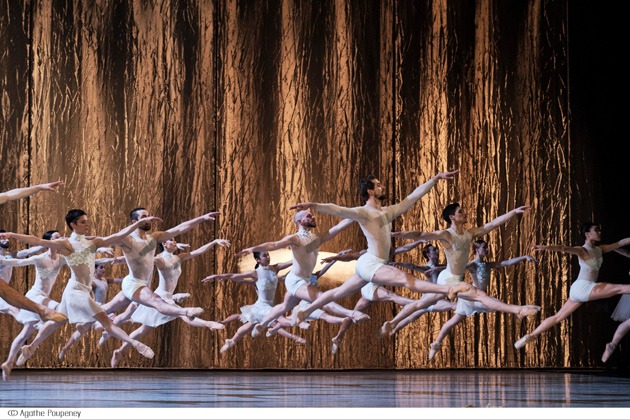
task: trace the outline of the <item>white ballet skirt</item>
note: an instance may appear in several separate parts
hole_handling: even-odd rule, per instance
[[[56,310],[59,303],[49,297],[51,291],[61,269],[65,264],[65,260],[61,255],[55,260],[51,259],[50,252],[51,251],[28,258],[35,263],[36,275],[34,284],[30,290],[26,293],[25,297],[38,304],[44,305],[51,309]],[[21,309],[16,318],[17,321],[23,324],[30,323],[41,323],[42,321],[40,317],[37,313]]]
[[[259,266],[256,270],[258,278],[256,284],[258,299],[253,305],[247,305],[240,308],[241,313],[240,320],[244,323],[249,323],[256,324],[262,322],[265,317],[272,309],[278,281],[277,273],[272,269],[268,267]]]
[[[51,309],[56,310],[59,304],[59,302],[52,300],[49,296],[38,289],[30,289],[25,295],[25,297],[38,304],[44,305]],[[26,310],[20,310],[16,318],[17,321],[23,324],[35,322],[38,323],[42,322],[40,317],[37,313]]]
[[[616,321],[623,322],[630,319],[630,295],[624,293],[621,297],[614,311],[611,316],[612,319]]]
[[[133,313],[131,317],[134,321],[150,327],[158,327],[178,318],[178,316],[165,315],[159,312],[154,308],[143,305],[139,305],[137,309]],[[159,288],[154,291],[158,295],[166,302],[172,305],[179,307],[172,298],[173,294]]]

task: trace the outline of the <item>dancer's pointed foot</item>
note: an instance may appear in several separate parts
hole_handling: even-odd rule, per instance
[[[335,354],[337,353],[341,345],[342,341],[340,338],[334,337],[332,340],[332,353]]]
[[[441,346],[441,342],[434,342],[430,344],[429,360],[432,360],[437,352],[440,350]]]
[[[116,368],[118,364],[119,364],[123,357],[123,351],[119,349],[117,349],[113,352],[110,364],[112,368]]]
[[[12,370],[13,366],[13,362],[7,362],[9,361],[5,362],[1,365],[2,371],[2,377],[3,381],[8,381],[10,377]]]
[[[301,337],[297,337],[293,339],[296,343],[301,344],[306,344],[307,342],[307,340]]]
[[[271,337],[275,335],[278,331],[281,328],[279,327],[275,328],[273,327],[271,328],[269,328],[266,332],[266,337]]]
[[[353,311],[352,315],[351,317],[354,323],[362,322],[366,321],[370,319],[370,316],[362,312],[358,311]]]
[[[232,339],[226,339],[224,344],[220,350],[220,353],[224,353],[225,352],[234,346],[237,343]]]
[[[448,300],[452,301],[456,298],[458,293],[463,292],[470,290],[470,285],[465,282],[460,282],[456,284],[449,288],[447,295]]]
[[[302,310],[298,310],[295,317],[295,322],[291,325],[298,325],[306,321],[308,317],[308,315]]]
[[[390,334],[394,328],[396,326],[390,321],[386,321],[382,326],[377,333],[377,337],[380,338],[384,337]]]
[[[185,299],[190,297],[191,296],[190,293],[177,293],[172,296],[172,300],[176,302],[177,303],[179,303]]]
[[[298,325],[298,326],[301,330],[302,329],[308,330],[310,328],[310,324],[307,322],[303,322]]]
[[[204,309],[199,307],[188,307],[190,308],[186,308],[186,316],[191,320],[192,320],[201,315],[204,311]]]
[[[105,331],[104,330],[99,340],[99,346],[103,346],[105,342],[109,339],[109,334]]]
[[[67,351],[67,347],[64,346],[61,350],[58,355],[58,359],[62,361],[65,356],[65,352]]]
[[[133,342],[133,347],[143,356],[147,358],[151,359],[154,357],[154,353],[152,349],[144,344],[138,341]]]
[[[43,321],[45,321],[64,322],[68,320],[67,316],[55,310],[51,309],[47,307],[43,307],[42,313],[39,314]]]
[[[535,338],[528,334],[526,334],[526,335],[519,339],[514,345],[515,348],[518,349],[522,348],[527,344],[535,340]]]
[[[616,344],[615,346],[612,342],[606,344],[604,354],[603,352],[602,359],[601,357],[602,362],[606,363],[610,357],[614,352],[616,348]]]
[[[34,354],[35,348],[32,347],[32,345],[24,345],[26,346],[22,346],[20,355],[19,356],[16,363],[17,366],[21,366]]]
[[[212,330],[218,330],[225,329],[225,325],[215,321],[207,321],[208,323],[208,328]]]
[[[540,306],[532,305],[525,305],[523,306],[522,306],[517,315],[518,319],[521,319],[527,317],[536,315],[541,309],[541,307]]]
[[[255,325],[251,333],[252,337],[256,337],[262,333],[264,331],[265,327],[260,323],[259,323]]]

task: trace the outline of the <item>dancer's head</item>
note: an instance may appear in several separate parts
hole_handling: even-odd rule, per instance
[[[0,240],[0,248],[4,249],[8,249],[10,247],[10,243],[8,239],[2,239],[4,240]],[[7,230],[1,229],[0,228],[0,233],[5,233],[6,231]]]
[[[170,239],[162,243],[159,243],[158,246],[159,252],[163,252],[165,250],[170,253],[174,253],[178,250],[177,243],[174,239]]]
[[[141,207],[137,207],[130,212],[130,217],[131,223],[134,223],[144,218],[149,217],[149,213],[148,212],[145,208]],[[144,231],[150,231],[152,226],[151,223],[144,223],[139,226],[139,230],[140,229]]]
[[[437,248],[433,245],[431,244],[426,244],[422,250],[422,253],[424,257],[427,261],[431,261],[433,260],[437,261],[439,257],[439,252]]]
[[[105,264],[95,264],[95,274],[94,272],[95,277],[100,277],[104,275],[105,274],[106,266]]]
[[[86,234],[89,230],[89,224],[87,214],[83,210],[79,209],[73,209],[68,211],[65,217],[66,222],[68,227],[74,232],[78,234]]]
[[[581,225],[581,232],[585,239],[589,239],[593,241],[601,241],[601,226],[593,222],[586,222]]]
[[[42,239],[47,240],[55,240],[60,238],[61,236],[57,230],[48,230],[43,234]]]
[[[371,196],[373,196],[381,201],[385,200],[387,197],[385,193],[385,188],[380,182],[374,175],[369,175],[360,180],[360,195],[363,202],[367,202]]]
[[[488,245],[486,241],[482,239],[476,239],[473,243],[473,250],[475,253],[475,255],[479,256],[486,257],[488,253]]]
[[[298,227],[309,228],[316,228],[316,222],[315,217],[307,210],[302,210],[297,212],[294,216],[294,221]]]
[[[458,203],[451,203],[445,207],[442,213],[442,217],[446,222],[449,225],[453,223],[453,218],[455,218],[457,213],[464,214],[465,214]]]
[[[253,255],[257,263],[256,262],[255,269],[257,269],[261,264],[264,268],[270,264],[270,256],[268,252],[261,252],[255,251],[254,250]]]

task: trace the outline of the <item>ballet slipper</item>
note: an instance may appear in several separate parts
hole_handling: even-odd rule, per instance
[[[366,314],[358,311],[353,311],[352,315],[351,317],[354,323],[362,322],[366,321],[370,319],[369,315]]]
[[[105,331],[103,331],[103,332],[99,340],[98,346],[103,346],[105,342],[109,339],[109,334]]]
[[[307,342],[307,340],[301,337],[298,337],[293,339],[296,343],[301,344],[306,344]]]
[[[237,343],[232,339],[226,339],[224,344],[220,350],[220,353],[224,353],[225,352],[234,346]]]
[[[22,366],[34,353],[35,349],[34,347],[33,349],[31,345],[24,345],[26,346],[22,346],[20,355],[17,360],[16,365],[18,366]]]
[[[430,360],[432,360],[441,347],[441,342],[434,342],[430,344],[429,359]]]
[[[275,335],[278,332],[279,328],[271,328],[266,331],[266,337],[271,337]]]
[[[201,315],[204,311],[204,309],[199,307],[189,307],[191,308],[186,308],[186,316],[191,320],[192,320]]]
[[[611,342],[612,343],[607,343],[605,347],[605,350],[601,358],[602,362],[606,363],[610,357],[614,352],[616,348],[616,345]]]
[[[172,300],[176,302],[177,303],[179,303],[185,299],[190,297],[191,296],[190,293],[177,293],[172,296]]]
[[[536,315],[541,309],[541,307],[540,306],[530,305],[524,305],[526,306],[522,306],[517,315],[518,319],[521,319],[527,317]]]
[[[307,322],[303,322],[298,325],[298,327],[301,329],[308,330],[310,328],[310,324]]]
[[[212,321],[207,321],[208,323],[208,328],[212,330],[220,330],[225,329],[225,325],[222,324],[218,322]]]
[[[65,353],[67,350],[67,348],[65,347],[63,348],[62,348],[58,355],[58,359],[61,361],[65,357]]]
[[[118,349],[116,349],[113,353],[110,363],[110,364],[112,368],[116,368],[122,359],[123,355],[122,351]]]
[[[381,338],[386,336],[390,334],[394,327],[393,323],[390,321],[386,321],[382,326],[377,333],[377,338]]]
[[[68,319],[65,315],[59,312],[54,310],[47,307],[46,306],[41,315],[40,313],[40,319],[41,317],[43,321],[53,321],[58,323],[67,321]]]
[[[448,300],[454,300],[457,296],[458,293],[463,292],[470,290],[470,286],[467,283],[463,282],[459,282],[459,283],[449,288],[447,295]]]
[[[143,356],[147,358],[151,359],[154,357],[154,353],[152,349],[144,344],[138,341],[134,342],[133,347]]]
[[[308,317],[303,310],[298,310],[295,319],[295,323],[291,324],[294,325],[298,325],[306,321]]]
[[[527,344],[535,340],[535,338],[528,334],[526,334],[526,335],[519,339],[514,345],[515,348],[518,349],[522,348]]]
[[[342,340],[336,337],[335,336],[332,340],[332,353],[335,354],[337,353],[341,345]]]
[[[1,365],[2,371],[2,377],[3,381],[8,381],[10,377],[13,367],[13,362],[9,362],[7,361]]]
[[[264,327],[261,323],[259,323],[255,325],[251,333],[252,337],[256,337],[262,333],[265,329],[265,325]]]

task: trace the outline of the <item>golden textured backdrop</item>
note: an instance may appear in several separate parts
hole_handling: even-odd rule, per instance
[[[575,206],[576,196],[588,202],[591,196],[569,135],[567,1],[417,1],[283,0],[254,2],[242,0],[144,1],[5,1],[0,8],[0,49],[2,190],[62,178],[67,186],[57,194],[46,193],[3,207],[3,228],[38,235],[51,227],[66,232],[62,217],[69,208],[83,208],[91,215],[98,234],[106,235],[125,226],[129,210],[139,205],[162,217],[166,228],[216,208],[222,214],[217,222],[206,224],[179,239],[197,246],[215,237],[228,238],[234,246],[185,263],[178,291],[193,294],[187,303],[206,307],[206,319],[221,319],[256,299],[254,291],[236,283],[200,284],[207,274],[237,270],[233,251],[294,232],[290,205],[307,200],[358,206],[357,179],[370,172],[380,177],[396,201],[437,172],[460,167],[460,177],[439,186],[395,224],[397,229],[442,229],[439,214],[444,205],[457,200],[471,212],[471,223],[481,224],[517,206],[531,203],[532,211],[489,236],[492,257],[503,259],[526,253],[532,243],[576,241],[575,221],[592,217],[590,206]],[[603,345],[589,337],[593,331],[571,329],[573,319],[545,335],[525,353],[514,350],[512,343],[535,323],[495,314],[478,316],[457,327],[432,365],[427,360],[428,346],[448,316],[431,313],[391,339],[377,340],[375,330],[398,310],[393,304],[375,303],[369,312],[373,320],[352,327],[338,356],[332,356],[329,343],[337,328],[319,323],[300,333],[310,342],[302,347],[281,337],[244,339],[227,355],[217,351],[238,326],[230,324],[224,332],[202,331],[174,321],[143,340],[157,351],[153,361],[129,353],[120,367],[341,369],[352,368],[483,367],[572,367],[593,365]],[[555,312],[568,295],[568,285],[576,271],[571,259],[546,254],[538,267],[520,265],[495,275],[489,292],[505,302],[542,304],[544,316]],[[29,367],[107,367],[115,342],[98,347],[98,334],[90,333],[60,362],[56,357],[71,328],[54,335],[28,363]],[[358,228],[352,228],[321,249],[332,252],[346,248],[361,249],[365,244]],[[0,342],[5,352],[21,326],[5,315],[0,320]],[[33,280],[33,270],[15,269],[13,285],[24,293]],[[317,214],[319,226],[325,228],[337,222],[331,217]],[[58,299],[68,274],[63,270],[53,295]],[[422,260],[418,250],[398,259]],[[593,353],[572,350],[586,343]],[[340,302],[352,308],[357,295]],[[116,266],[111,272],[122,277],[125,269]]]

